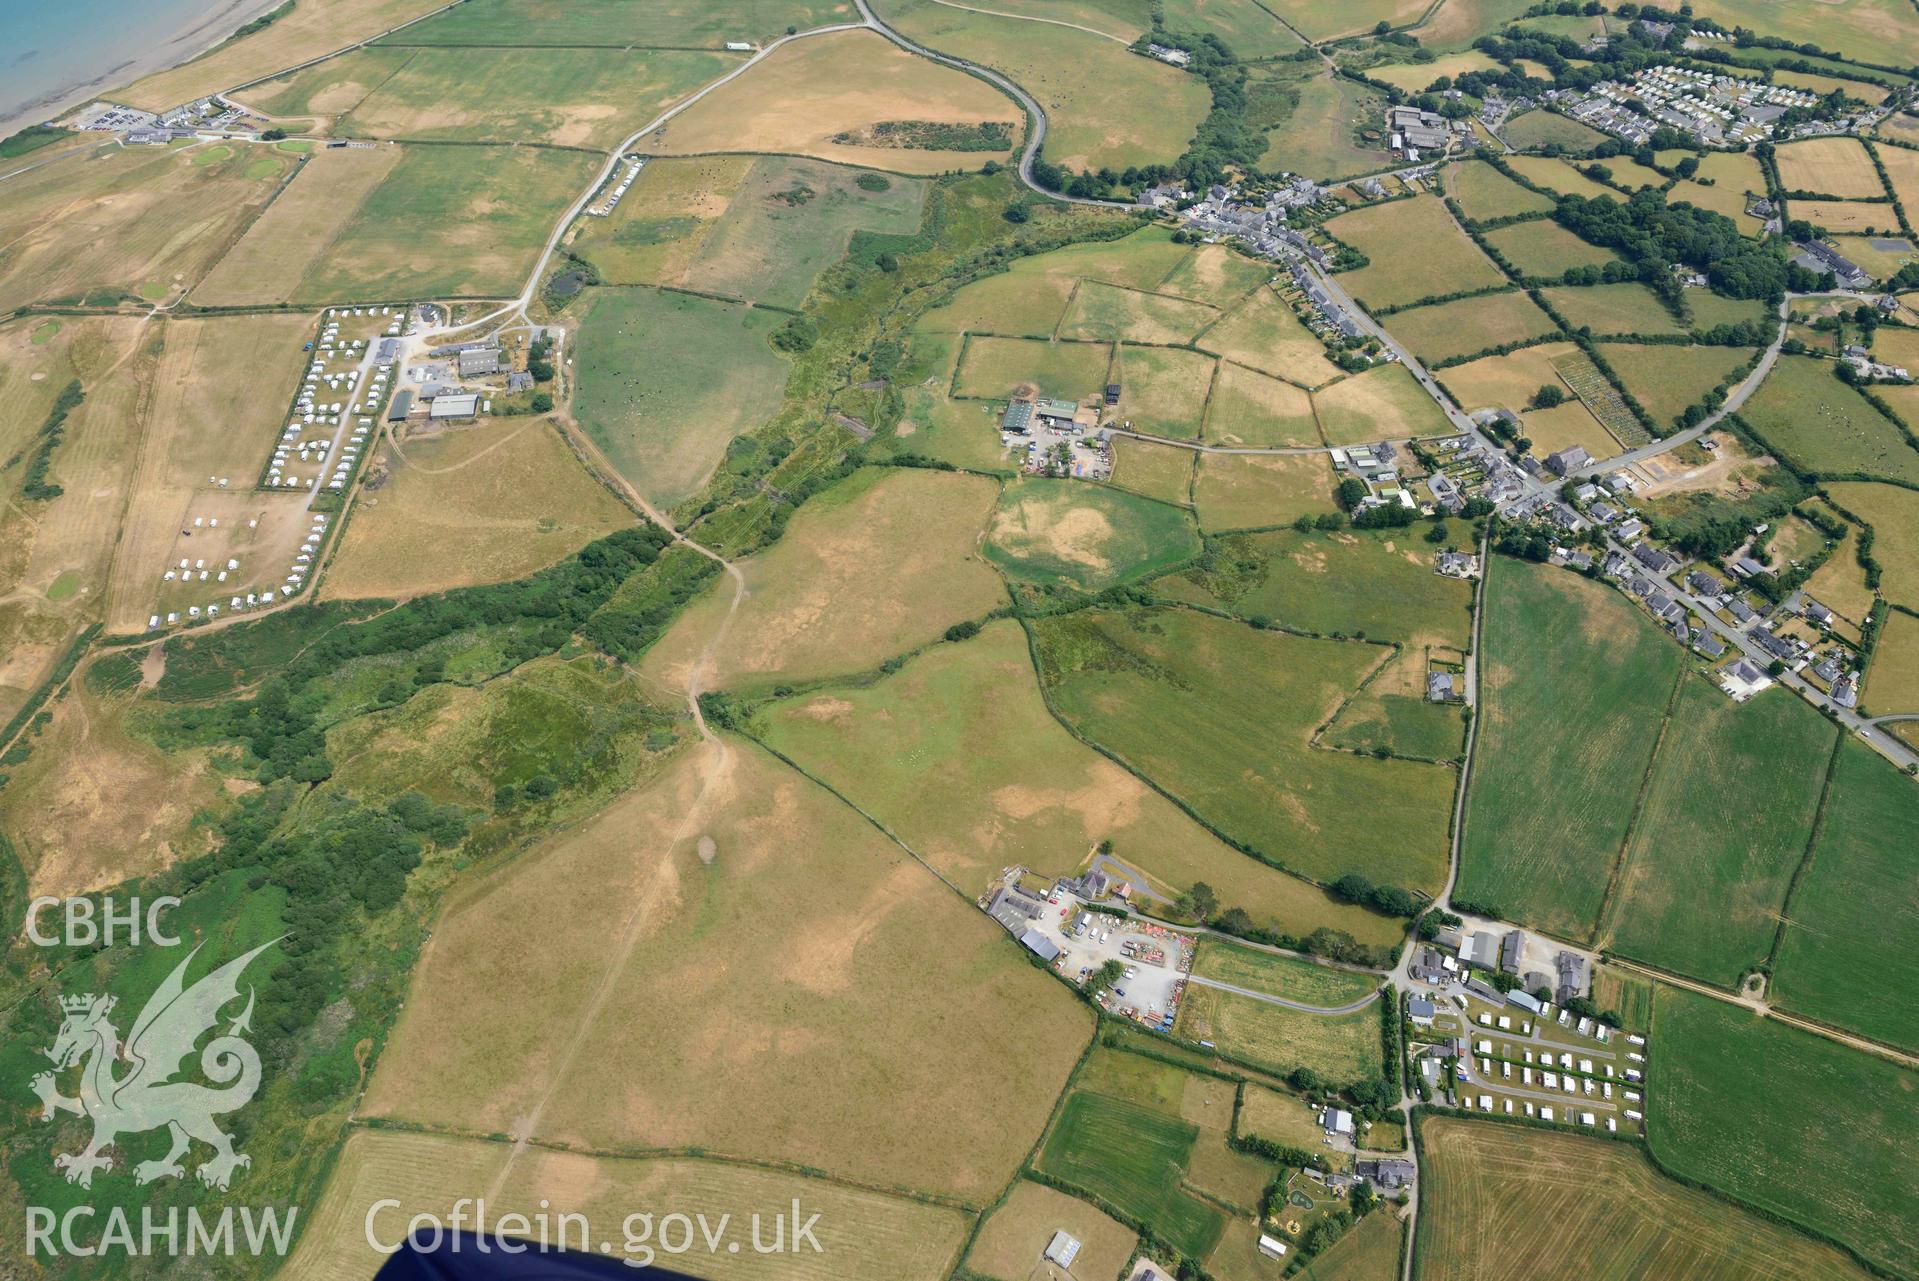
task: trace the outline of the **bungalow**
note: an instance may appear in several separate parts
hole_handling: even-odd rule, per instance
[[[1441,703],[1452,701],[1460,696],[1459,679],[1453,672],[1439,671],[1428,674],[1428,696],[1430,701]]]
[[[1771,685],[1773,681],[1749,658],[1741,657],[1721,672],[1720,687],[1736,701],[1742,702]]]
[[[1716,660],[1724,654],[1727,648],[1725,642],[1709,631],[1702,629],[1694,642],[1693,648],[1702,655],[1711,660]]]
[[[1588,516],[1602,524],[1610,524],[1619,518],[1621,514],[1618,509],[1603,501],[1592,504],[1588,510]]]
[[[1430,1026],[1436,1014],[1436,1006],[1431,1000],[1419,997],[1414,997],[1409,1000],[1407,1010],[1408,1018],[1417,1026]]]
[[[1566,563],[1574,569],[1583,572],[1590,570],[1594,562],[1591,554],[1583,550],[1575,550],[1566,556]]]
[[[1750,634],[1757,645],[1768,654],[1779,660],[1790,660],[1796,656],[1797,652],[1792,642],[1780,637],[1764,626],[1752,630]]]
[[[1758,618],[1758,614],[1742,600],[1735,597],[1729,600],[1725,606],[1726,610],[1735,620],[1739,625],[1744,626],[1750,624]]]
[[[1725,587],[1710,575],[1697,570],[1687,576],[1686,584],[1689,588],[1704,599],[1715,600],[1723,595]]]
[[[1643,534],[1646,528],[1645,524],[1637,518],[1630,518],[1614,528],[1613,532],[1615,536],[1624,541],[1630,542]]]
[[[1412,1183],[1416,1174],[1416,1164],[1412,1161],[1404,1158],[1382,1157],[1378,1158],[1361,1158],[1355,1162],[1355,1175],[1383,1189],[1397,1189]]]
[[[1813,623],[1823,628],[1831,627],[1834,617],[1832,611],[1822,604],[1807,596],[1804,600],[1803,607],[1804,616]]]

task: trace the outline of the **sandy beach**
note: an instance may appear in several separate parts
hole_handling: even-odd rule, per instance
[[[193,59],[225,41],[238,27],[278,7],[284,0],[207,0],[186,16],[186,26],[148,45],[142,52],[130,57],[111,57],[112,63],[83,76],[49,88],[25,102],[0,108],[0,137],[51,119],[100,97],[111,97],[111,90],[123,87],[149,75]]]

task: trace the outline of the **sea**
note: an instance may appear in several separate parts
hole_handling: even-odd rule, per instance
[[[162,65],[180,60],[215,42],[260,9],[260,4],[237,4],[232,0],[0,0],[0,136],[59,113],[90,95],[124,84]],[[224,30],[210,29],[192,45],[174,49],[156,65],[154,54],[218,15],[231,14]]]

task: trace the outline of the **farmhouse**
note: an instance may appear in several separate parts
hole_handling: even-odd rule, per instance
[[[1589,980],[1587,961],[1584,956],[1562,950],[1555,959],[1559,979],[1555,992],[1556,1001],[1562,1005],[1575,996],[1581,995],[1586,991]]]
[[[1416,1174],[1416,1165],[1410,1160],[1399,1158],[1362,1158],[1355,1162],[1355,1172],[1359,1178],[1369,1181],[1379,1188],[1389,1190],[1397,1189],[1412,1184]]]
[[[1436,1006],[1432,1001],[1424,998],[1415,997],[1408,1001],[1407,1011],[1409,1019],[1417,1026],[1431,1026],[1436,1014]]]
[[[1428,681],[1428,696],[1431,701],[1441,703],[1451,701],[1459,697],[1457,674],[1445,671],[1437,671],[1429,674]]]

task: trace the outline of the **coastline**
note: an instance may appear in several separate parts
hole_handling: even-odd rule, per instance
[[[279,7],[285,0],[215,0],[208,12],[191,21],[187,28],[152,45],[138,57],[125,59],[84,79],[73,81],[45,92],[6,115],[0,115],[0,137],[6,137],[25,128],[54,120],[74,109],[153,74],[196,59],[226,41],[239,27]]]

